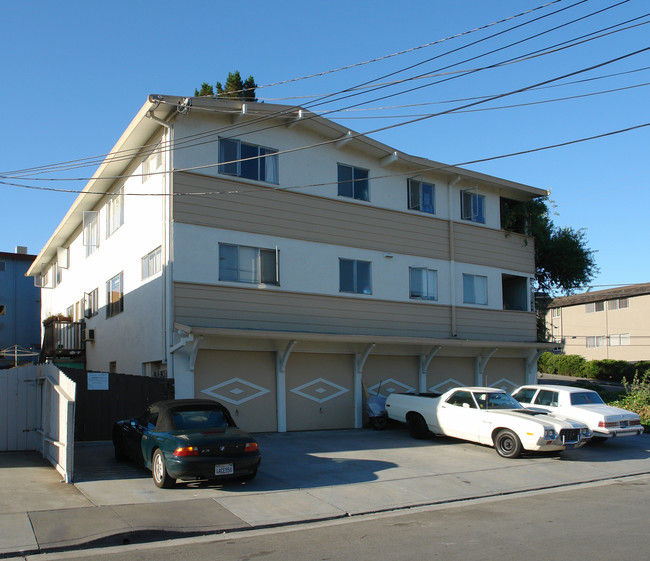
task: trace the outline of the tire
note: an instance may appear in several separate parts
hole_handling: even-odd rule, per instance
[[[383,416],[371,417],[369,421],[371,426],[374,430],[382,430],[386,428],[388,423],[388,419],[386,415],[381,415]]]
[[[176,481],[175,479],[170,477],[166,469],[163,452],[159,449],[156,449],[152,459],[152,475],[154,483],[158,488],[171,488],[175,485]]]
[[[122,445],[120,444],[116,441],[113,442],[114,448],[115,460],[119,462],[123,462],[127,459],[123,449]]]
[[[503,429],[498,432],[494,440],[494,446],[497,453],[504,458],[515,458],[521,455],[522,449],[521,441],[515,433],[508,429]]]
[[[407,419],[407,426],[410,434],[413,438],[418,439],[424,439],[428,438],[431,434],[426,423],[425,419],[418,413],[412,413]]]

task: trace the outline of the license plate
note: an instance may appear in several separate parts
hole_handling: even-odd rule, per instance
[[[621,421],[620,423],[620,427],[623,428],[629,427],[627,426],[629,425],[628,421]]]
[[[223,475],[230,475],[234,474],[234,468],[232,463],[230,464],[215,465],[215,474],[216,476]]]

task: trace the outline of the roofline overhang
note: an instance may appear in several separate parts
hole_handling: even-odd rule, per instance
[[[354,132],[330,120],[297,106],[261,103],[252,103],[241,100],[228,100],[205,97],[186,98],[175,96],[151,94],[72,205],[27,272],[26,276],[37,276],[41,274],[41,269],[55,259],[58,247],[66,247],[69,240],[83,223],[83,212],[95,208],[99,200],[118,182],[135,160],[141,158],[147,151],[146,143],[164,126],[159,121],[170,122],[181,113],[176,108],[189,106],[194,111],[232,113],[234,117],[268,117],[282,121],[288,126],[298,125],[307,127],[334,142],[341,140],[352,142],[355,148],[368,153],[392,166],[412,167],[415,171],[426,170],[449,177],[492,186],[533,198],[548,196],[548,191],[458,167],[406,154],[362,134]],[[125,151],[132,151],[132,158],[118,157]]]

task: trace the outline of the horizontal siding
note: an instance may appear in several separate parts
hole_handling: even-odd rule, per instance
[[[497,310],[487,310],[472,308],[459,307],[456,314],[457,322],[456,326],[458,338],[463,339],[525,341],[536,341],[536,321],[534,313],[528,312]]]
[[[174,286],[175,320],[180,323],[196,327],[317,333],[328,334],[450,338],[451,308],[419,302],[413,303],[390,302],[355,298],[289,293],[279,291],[180,283]],[[485,340],[533,341],[535,337],[535,315],[498,311],[458,309],[462,329],[461,338]]]
[[[177,173],[174,177],[174,192],[179,193],[210,193],[217,192],[225,194],[203,194],[174,198],[174,221],[233,230],[388,252],[407,254],[449,260],[449,243],[448,222],[433,217],[387,210],[360,203],[314,196],[287,190],[258,186],[225,179],[212,178],[188,173]]]
[[[460,223],[454,223],[454,238],[456,261],[513,270],[531,274],[535,273],[534,256],[534,242],[532,238],[516,234]]]

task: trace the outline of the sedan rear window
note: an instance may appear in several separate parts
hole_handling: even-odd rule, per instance
[[[224,428],[229,426],[228,421],[222,412],[217,410],[177,410],[172,413],[174,426],[176,430],[202,429],[217,428]]]
[[[604,402],[598,393],[594,392],[581,392],[577,393],[571,393],[570,396],[572,405],[604,404]]]

